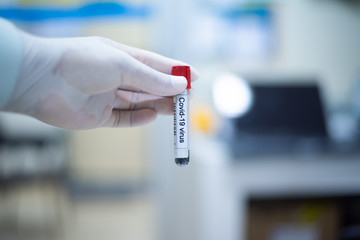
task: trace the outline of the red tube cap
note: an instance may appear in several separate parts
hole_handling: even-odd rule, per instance
[[[190,67],[188,66],[173,66],[172,69],[172,75],[179,76],[184,76],[187,80],[187,88],[185,89],[191,89],[191,74]]]

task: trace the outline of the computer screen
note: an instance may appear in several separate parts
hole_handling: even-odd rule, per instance
[[[251,88],[253,92],[253,100],[252,105],[248,112],[235,120],[235,125],[238,132],[249,134],[258,134],[262,135],[266,134],[306,136],[327,136],[322,103],[318,86],[314,85],[297,85],[293,86],[283,85],[252,85]]]

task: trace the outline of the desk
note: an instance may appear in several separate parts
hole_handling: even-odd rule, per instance
[[[326,154],[314,156],[272,156],[244,159],[240,161],[233,161],[227,152],[227,146],[219,142],[199,141],[205,144],[197,149],[207,149],[211,151],[199,151],[194,154],[193,161],[196,165],[199,182],[199,219],[200,224],[199,234],[203,240],[227,239],[231,240],[245,239],[246,233],[246,226],[247,206],[249,198],[285,198],[342,196],[360,194],[360,154]]]

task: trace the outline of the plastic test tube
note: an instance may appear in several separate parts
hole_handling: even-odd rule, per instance
[[[172,75],[180,76],[184,76],[187,80],[187,87],[185,91],[179,94],[174,97],[174,140],[175,156],[175,160],[176,164],[180,166],[184,166],[188,164],[190,155],[189,142],[189,100],[188,93],[191,88],[191,72],[189,66],[174,66],[172,69]]]

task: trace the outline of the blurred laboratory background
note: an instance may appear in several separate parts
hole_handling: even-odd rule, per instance
[[[188,62],[200,71],[200,79],[193,84],[193,96],[190,107],[191,116],[190,137],[190,164],[186,167],[178,167],[174,162],[173,145],[173,120],[171,116],[160,116],[155,122],[143,127],[118,129],[100,129],[85,131],[67,131],[54,128],[29,117],[5,113],[0,113],[0,239],[55,240],[95,239],[150,240],[339,240],[360,239],[360,1],[353,0],[122,0],[1,0],[0,5],[0,16],[13,22],[21,29],[40,36],[51,37],[101,36]]]

